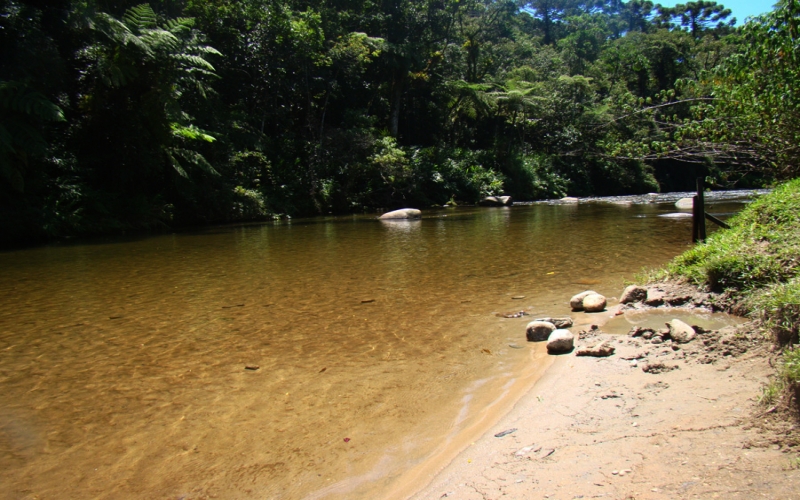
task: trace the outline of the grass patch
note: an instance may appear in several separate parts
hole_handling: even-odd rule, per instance
[[[730,221],[731,229],[717,231],[709,237],[706,243],[700,244],[673,260],[662,275],[651,274],[656,277],[686,280],[710,291],[727,294],[735,300],[743,303],[752,311],[769,311],[765,315],[780,332],[780,344],[797,341],[797,329],[791,332],[790,321],[800,319],[798,282],[797,278],[800,273],[800,178],[779,186],[771,193],[756,200]]]

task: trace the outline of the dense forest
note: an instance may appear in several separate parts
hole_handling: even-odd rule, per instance
[[[670,8],[640,0],[158,0],[151,2],[96,0],[0,0],[0,230],[2,245],[69,237],[324,213],[346,213],[387,208],[477,201],[482,196],[501,193],[528,200],[575,195],[611,195],[687,188],[686,181],[701,174],[720,186],[757,186],[798,175],[800,136],[798,31],[800,0],[782,0],[770,13],[737,26],[728,9],[712,1],[699,0]]]

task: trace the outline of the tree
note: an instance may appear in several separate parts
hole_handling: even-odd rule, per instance
[[[658,5],[659,16],[662,22],[673,28],[680,26],[688,30],[695,38],[699,38],[703,32],[713,27],[719,30],[733,26],[736,22],[735,18],[725,21],[731,14],[731,10],[726,8],[722,4],[718,4],[714,1],[700,0],[683,4],[679,4],[671,8]]]

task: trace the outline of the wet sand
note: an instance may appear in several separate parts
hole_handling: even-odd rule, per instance
[[[800,482],[795,450],[783,441],[793,427],[781,417],[773,417],[756,403],[762,387],[773,372],[766,343],[753,332],[743,334],[728,356],[718,348],[719,337],[711,336],[674,349],[625,336],[610,336],[617,351],[609,358],[576,357],[574,353],[553,357],[552,365],[514,407],[478,438],[464,446],[461,452],[443,467],[431,462],[432,481],[421,483],[413,495],[398,497],[420,500],[447,498],[463,499],[600,498],[672,499],[677,498],[797,498]],[[659,373],[645,372],[642,367],[656,363],[677,368]],[[600,338],[592,338],[578,344],[596,343]],[[513,429],[517,430],[498,438],[494,435]]]

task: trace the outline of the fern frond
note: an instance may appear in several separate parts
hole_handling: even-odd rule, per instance
[[[183,33],[187,32],[191,30],[195,24],[195,18],[175,18],[167,20],[164,24],[164,28],[174,34]]]
[[[42,94],[31,89],[26,84],[14,81],[8,82],[0,81],[0,108],[2,108],[36,117],[43,120],[56,122],[65,121],[65,117],[61,108],[50,101]]]
[[[123,22],[134,32],[156,27],[157,23],[157,17],[151,6],[148,4],[141,4],[127,9],[123,16]]]
[[[206,60],[199,56],[188,54],[173,54],[172,59],[186,64],[198,68],[205,69],[209,71],[215,71],[215,68]]]
[[[170,124],[173,136],[185,138],[191,140],[201,140],[207,142],[214,142],[216,138],[195,126],[196,125],[183,126],[177,123]]]
[[[214,48],[209,46],[197,46],[196,49],[197,52],[204,55],[209,55],[224,56],[221,52]]]
[[[149,45],[146,43],[131,30],[129,26],[117,19],[105,13],[97,13],[93,26],[94,30],[102,34],[115,45],[122,46],[133,46],[140,51],[147,57],[152,57],[153,53]]]
[[[173,147],[169,149],[168,155],[169,154],[180,157],[180,158],[189,163],[196,166],[209,173],[215,175],[221,175],[214,168],[205,158],[202,154],[192,150],[181,148]]]
[[[181,165],[177,160],[171,153],[172,148],[168,148],[165,152],[167,158],[171,165],[181,177],[188,178],[188,175]]]
[[[173,34],[168,31],[160,29],[143,30],[140,39],[150,47],[154,49],[161,50],[165,49],[173,51],[178,49],[182,42]]]

